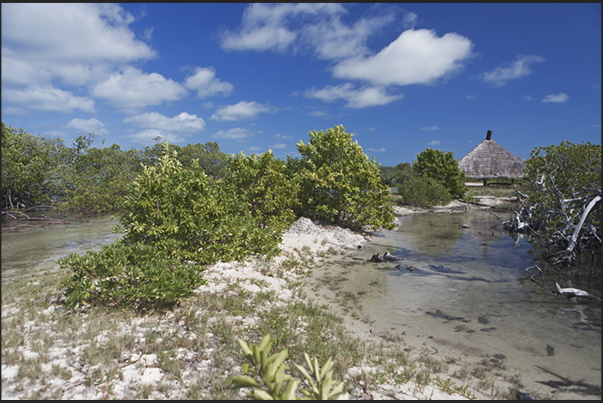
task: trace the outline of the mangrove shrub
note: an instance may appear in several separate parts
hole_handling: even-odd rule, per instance
[[[427,148],[422,152],[417,155],[417,160],[413,163],[413,168],[419,175],[431,178],[441,182],[448,191],[454,197],[463,197],[466,190],[465,183],[466,178],[464,172],[459,168],[458,163],[454,158],[452,152],[447,152]]]
[[[190,168],[185,169],[178,160],[175,152],[170,153],[167,141],[164,145],[164,154],[155,166],[145,167],[142,173],[134,180],[124,201],[124,212],[121,216],[120,221],[124,228],[124,241],[128,243],[141,243],[150,245],[182,260],[190,260],[202,264],[210,264],[219,260],[228,261],[245,258],[248,254],[261,254],[269,257],[278,253],[278,245],[281,239],[281,232],[260,226],[261,217],[253,217],[247,204],[238,199],[237,195],[221,186],[219,182],[209,180],[198,162],[192,163]]]
[[[340,125],[323,132],[312,131],[307,145],[300,140],[296,145],[302,157],[298,163],[291,159],[287,162],[296,165],[296,177],[300,184],[299,201],[299,214],[312,218],[356,229],[366,226],[372,229],[384,228],[392,230],[394,220],[393,209],[389,196],[389,187],[381,182],[379,167],[374,158],[369,159],[357,142],[352,140],[352,134],[346,133],[344,126]]]

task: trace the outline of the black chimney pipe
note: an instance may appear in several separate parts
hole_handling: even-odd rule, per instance
[[[486,140],[491,140],[492,132],[493,131],[489,130],[488,129],[487,134]]]

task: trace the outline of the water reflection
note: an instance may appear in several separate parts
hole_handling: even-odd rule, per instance
[[[1,253],[2,283],[6,283],[25,275],[49,269],[59,269],[56,260],[66,256],[71,253],[83,253],[88,250],[100,250],[101,246],[113,242],[123,236],[122,232],[114,233],[113,228],[119,222],[109,215],[81,218],[70,216],[64,218],[45,212],[47,217],[64,219],[70,221],[72,225],[51,225],[43,227],[29,227],[3,232],[2,237]]]
[[[463,230],[459,226],[462,222],[462,218],[455,214],[429,214],[427,215],[413,215],[403,221],[403,229],[410,237],[414,248],[418,251],[429,255],[433,255],[450,253],[453,247],[463,235]]]

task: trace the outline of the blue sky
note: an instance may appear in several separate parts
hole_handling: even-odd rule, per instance
[[[94,132],[109,145],[117,142],[124,150],[152,145],[157,136],[179,145],[216,141],[226,153],[262,153],[271,148],[277,157],[299,156],[295,145],[300,139],[307,144],[310,131],[344,125],[368,154],[384,166],[413,161],[425,147],[451,151],[458,160],[485,138],[487,130],[493,130],[492,138],[516,156],[526,160],[533,148],[568,141],[601,143],[601,4],[593,4],[233,4],[150,4],[2,4],[2,122],[32,132],[71,141],[80,134]]]

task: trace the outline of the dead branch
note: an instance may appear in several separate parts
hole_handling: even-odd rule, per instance
[[[580,289],[572,288],[561,288],[557,282],[555,282],[556,290],[552,290],[556,294],[565,296],[569,298],[574,297],[579,297],[601,301],[600,298]]]

